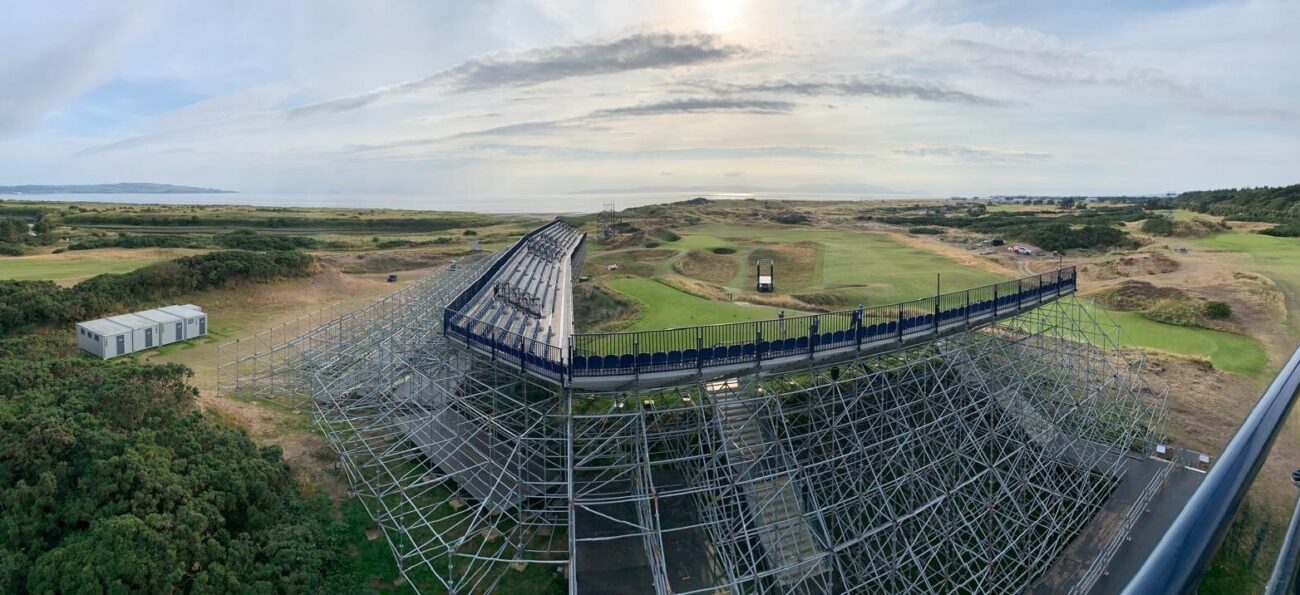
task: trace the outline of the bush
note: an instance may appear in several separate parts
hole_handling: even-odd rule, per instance
[[[927,235],[941,235],[946,233],[945,229],[939,227],[925,226],[919,227],[912,227],[908,229],[908,232],[912,234]]]
[[[1300,223],[1289,223],[1276,226],[1272,228],[1260,231],[1259,233],[1276,237],[1300,237]]]
[[[70,323],[161,301],[167,298],[203,290],[255,282],[268,282],[280,278],[308,276],[316,264],[314,256],[294,251],[278,252],[218,251],[158,263],[123,274],[103,274],[83,281],[70,288],[61,288],[49,281],[26,281],[0,280],[0,336],[34,325]]]
[[[288,236],[260,234],[255,231],[245,229],[217,235],[213,238],[217,244],[230,249],[265,251],[278,251],[293,250],[301,248],[311,249],[320,247],[320,242],[312,238],[301,236]]]
[[[769,218],[778,223],[793,225],[801,225],[809,223],[811,219],[808,215],[798,212],[787,212],[773,215]]]
[[[25,252],[23,248],[14,244],[0,243],[0,255],[11,256],[21,256],[25,254]]]
[[[1161,216],[1145,219],[1140,228],[1144,233],[1148,233],[1153,235],[1168,236],[1172,235],[1174,231],[1173,221]]]
[[[1207,317],[1212,319],[1221,320],[1231,318],[1232,314],[1230,305],[1221,301],[1211,301],[1205,304],[1204,312]]]
[[[194,405],[197,390],[185,384],[192,372],[177,364],[155,365],[123,361],[109,362],[83,357],[65,336],[33,335],[0,341],[0,453],[0,502],[0,590],[16,593],[89,592],[359,592],[365,585],[349,571],[352,564],[340,524],[325,497],[304,497],[278,446],[257,447],[244,431],[204,416]]]

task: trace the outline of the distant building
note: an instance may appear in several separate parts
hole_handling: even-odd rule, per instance
[[[78,323],[75,327],[78,345],[83,349],[105,359],[206,335],[207,327],[207,315],[195,304],[169,306]]]

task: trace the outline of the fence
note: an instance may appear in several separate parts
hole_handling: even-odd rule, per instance
[[[608,376],[651,373],[747,363],[796,356],[812,356],[817,352],[861,346],[881,341],[902,340],[917,334],[936,334],[944,328],[991,319],[1072,291],[1076,287],[1075,267],[1066,268],[1006,282],[889,305],[770,320],[637,332],[573,334],[568,358],[572,376]]]
[[[819,351],[856,348],[884,341],[903,341],[913,336],[937,334],[944,329],[995,319],[1075,290],[1076,272],[1074,266],[1020,279],[883,306],[768,320],[637,332],[572,334],[567,349],[555,346],[551,341],[531,338],[459,312],[510,257],[507,253],[459,296],[444,312],[444,330],[494,358],[516,363],[522,370],[560,381],[580,377],[635,375],[723,366],[799,356],[813,357]]]

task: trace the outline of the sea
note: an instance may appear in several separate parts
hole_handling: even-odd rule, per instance
[[[402,195],[328,194],[262,194],[258,193],[198,194],[76,194],[0,195],[0,201],[42,201],[87,202],[174,205],[245,205],[259,207],[308,207],[362,209],[373,208],[410,210],[470,212],[504,214],[579,214],[600,212],[612,206],[615,210],[648,205],[683,201],[698,197],[721,200],[728,199],[831,201],[874,201],[894,199],[921,200],[938,199],[944,197],[909,195],[876,195],[843,193],[825,194],[788,192],[717,193],[644,192],[646,193],[584,194],[473,197],[446,197]]]

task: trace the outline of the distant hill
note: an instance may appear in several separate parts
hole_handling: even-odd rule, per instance
[[[233,191],[196,187],[181,186],[166,184],[142,183],[116,183],[112,184],[68,185],[34,185],[0,186],[0,195],[35,195],[58,194],[218,194],[237,193]]]

